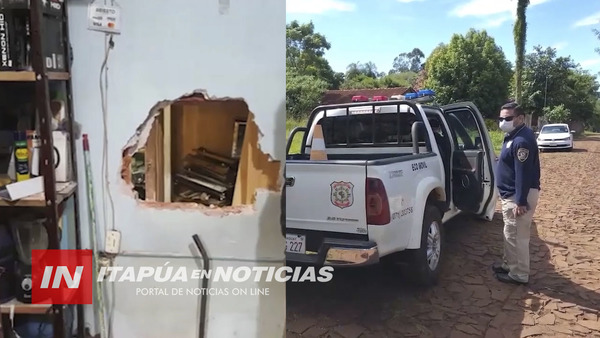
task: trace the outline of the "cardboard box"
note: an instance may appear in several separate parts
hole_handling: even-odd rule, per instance
[[[44,180],[42,176],[23,181],[10,184],[6,185],[4,189],[0,190],[0,198],[6,200],[13,202],[30,196],[44,192]]]

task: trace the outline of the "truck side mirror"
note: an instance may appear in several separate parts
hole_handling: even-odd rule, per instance
[[[539,135],[539,131],[538,133],[536,130],[535,135]]]
[[[571,132],[570,130],[571,134],[575,134],[576,133],[575,130],[571,130]]]

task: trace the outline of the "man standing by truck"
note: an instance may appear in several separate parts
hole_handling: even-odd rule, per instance
[[[539,155],[534,132],[525,125],[525,114],[522,108],[516,103],[512,102],[501,107],[499,121],[499,126],[506,134],[499,159],[497,163],[496,184],[500,194],[504,224],[504,255],[502,264],[495,264],[493,268],[497,279],[505,283],[522,284],[528,283],[530,270],[529,244],[530,240],[530,228],[539,197],[540,183],[540,168]]]

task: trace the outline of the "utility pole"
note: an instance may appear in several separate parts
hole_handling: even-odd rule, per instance
[[[547,96],[548,77],[548,74],[546,74],[545,83],[544,101],[544,108],[546,108]]]

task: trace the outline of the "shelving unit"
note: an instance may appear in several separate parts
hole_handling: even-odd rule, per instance
[[[51,307],[51,305],[41,304],[24,304],[14,299],[4,304],[0,307],[0,313],[4,315],[10,314],[11,308],[14,305],[14,314],[46,314]]]
[[[29,196],[14,202],[10,202],[5,200],[0,200],[0,207],[46,207],[46,198],[44,194],[40,193],[33,195]],[[56,184],[56,202],[60,207],[63,202],[67,200],[75,194],[77,187],[77,182],[69,182],[67,183],[60,183]]]
[[[44,193],[30,196],[14,202],[0,200],[0,208],[12,208],[11,213],[28,213],[32,207],[44,213],[47,221],[45,225],[49,236],[49,249],[63,249],[60,245],[59,221],[65,207],[66,202],[73,198],[75,217],[75,249],[81,249],[80,227],[78,215],[79,211],[77,192],[77,172],[75,147],[75,139],[73,131],[73,115],[71,72],[70,66],[71,58],[67,6],[65,1],[62,6],[62,23],[65,52],[65,72],[49,72],[46,67],[45,58],[43,53],[45,49],[42,32],[42,23],[43,17],[42,0],[30,0],[30,29],[31,61],[34,71],[0,71],[0,82],[20,83],[25,82],[35,83],[35,105],[40,128],[39,133],[41,149],[40,173],[44,178]],[[66,183],[56,183],[54,165],[54,150],[51,126],[52,116],[50,104],[49,81],[64,81],[66,92],[65,106],[68,125],[73,181]],[[13,300],[0,305],[0,313],[2,317],[0,334],[2,338],[2,330],[10,329],[9,315],[12,310],[17,315],[49,314],[53,315],[53,327],[54,337],[71,337],[66,335],[64,317],[65,305],[60,304],[48,305],[26,304]],[[83,305],[76,305],[77,319],[77,337],[84,338]]]
[[[27,71],[0,71],[0,82],[34,82],[36,79],[36,73]],[[61,80],[65,81],[70,79],[70,74],[66,72],[48,72],[47,75],[48,80]]]

